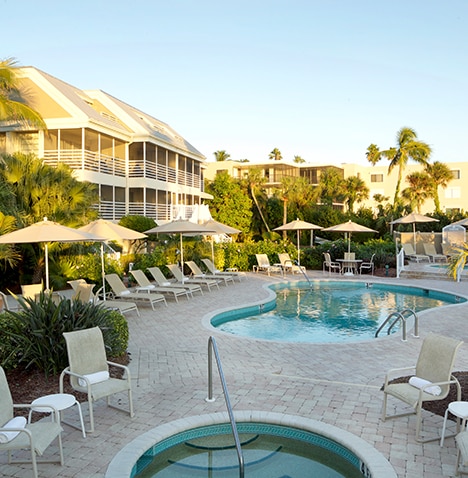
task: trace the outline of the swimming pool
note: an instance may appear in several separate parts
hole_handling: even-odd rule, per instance
[[[305,282],[286,284],[276,284],[270,287],[277,293],[275,299],[263,304],[222,312],[211,319],[211,325],[224,332],[236,335],[258,339],[291,342],[328,343],[351,342],[372,339],[378,328],[392,312],[412,309],[417,313],[427,309],[465,302],[466,299],[452,294],[421,288],[375,283],[335,281],[314,281],[309,284]],[[395,327],[391,332],[396,332],[399,327]],[[410,317],[408,325],[412,324]],[[387,334],[385,330],[381,335]]]
[[[246,410],[235,412],[235,418],[241,439],[245,465],[245,477],[266,478],[301,478],[321,476],[331,478],[396,478],[396,473],[382,454],[362,439],[344,430],[322,422],[302,417],[270,412]],[[106,473],[106,478],[170,478],[184,477],[237,478],[239,474],[237,455],[228,445],[232,442],[232,436],[225,412],[189,417],[165,424],[147,432],[131,442],[113,458]]]

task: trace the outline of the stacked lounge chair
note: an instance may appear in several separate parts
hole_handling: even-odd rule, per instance
[[[212,287],[215,287],[219,289],[219,281],[213,279],[191,278],[184,276],[178,266],[174,264],[168,264],[167,266],[174,277],[178,283],[183,284],[197,284],[205,286],[210,292]]]

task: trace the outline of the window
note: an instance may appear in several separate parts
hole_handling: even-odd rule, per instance
[[[383,174],[371,174],[371,182],[383,182]]]
[[[460,187],[447,187],[445,190],[445,198],[448,199],[453,199],[457,198],[457,199],[461,197],[461,192]]]
[[[455,179],[460,179],[460,170],[451,170],[451,172],[454,180]]]

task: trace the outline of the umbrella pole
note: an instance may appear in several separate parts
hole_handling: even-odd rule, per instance
[[[182,233],[180,233],[180,247],[181,265],[182,275],[184,275],[184,265],[183,248],[183,241],[182,237],[183,237]]]
[[[300,230],[298,230],[297,233],[297,244],[298,260],[298,264],[300,268]]]
[[[48,255],[48,243],[45,243],[45,269],[46,287],[46,292],[49,292],[49,274]]]
[[[104,248],[104,244],[105,243],[101,242],[101,265],[102,279],[103,287],[102,285],[103,291],[103,299],[105,302],[106,298],[105,281],[105,265]]]
[[[350,253],[351,237],[351,232],[349,232],[348,235],[348,253]]]
[[[211,240],[211,248],[212,260],[214,266],[215,263],[214,246],[214,243],[213,236],[210,236]]]

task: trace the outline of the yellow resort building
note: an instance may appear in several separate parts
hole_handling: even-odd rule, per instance
[[[311,185],[318,185],[323,170],[334,168],[344,179],[351,176],[358,176],[365,182],[369,189],[369,199],[357,205],[376,209],[377,203],[373,198],[378,194],[386,198],[388,202],[393,202],[397,178],[397,168],[388,175],[388,163],[383,162],[376,165],[341,164],[340,166],[328,165],[314,165],[310,163],[296,163],[284,161],[246,162],[240,162],[231,160],[216,162],[210,162],[206,163],[205,179],[211,181],[219,172],[226,172],[231,176],[238,179],[247,177],[249,170],[255,168],[260,170],[266,179],[264,186],[268,194],[281,186],[281,179],[286,176],[295,177],[305,177]],[[439,187],[439,197],[442,211],[446,213],[468,211],[468,190],[466,183],[468,176],[468,162],[452,162],[446,163],[452,172],[453,178],[448,184],[446,188]],[[413,172],[422,170],[421,165],[409,163],[404,172],[404,177]],[[421,212],[426,214],[434,211],[434,203],[432,199],[428,199],[423,206]],[[401,191],[409,185],[404,179],[401,185]]]
[[[96,205],[101,218],[115,221],[126,215],[142,215],[158,220],[166,221],[178,217],[189,218],[198,204],[212,196],[204,193],[204,170],[205,156],[167,124],[100,90],[81,90],[33,67],[23,67],[18,69],[21,93],[29,106],[41,114],[47,126],[47,132],[11,122],[0,123],[0,153],[33,153],[51,166],[63,163],[69,166],[78,180],[86,181],[96,184],[99,189],[100,203]]]

